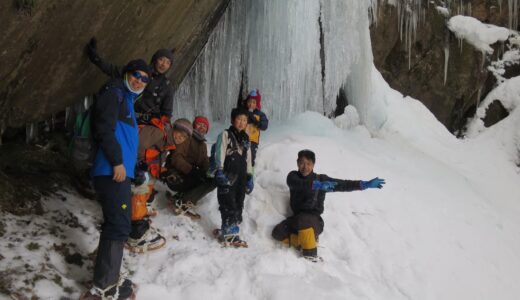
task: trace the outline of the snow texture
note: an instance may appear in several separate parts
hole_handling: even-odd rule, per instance
[[[520,77],[514,77],[503,82],[498,87],[491,91],[481,103],[473,120],[469,123],[466,135],[471,138],[476,139],[487,139],[495,143],[497,148],[502,152],[507,153],[511,162],[520,165],[520,109],[517,108],[520,106]],[[486,128],[482,119],[486,116],[486,112],[490,104],[498,100],[509,113],[508,117],[493,126]]]
[[[509,29],[483,23],[472,17],[458,15],[450,18],[448,22],[448,27],[459,39],[463,39],[480,51],[490,54],[493,54],[493,49],[489,46],[499,41],[503,42],[509,37],[510,33]]]
[[[349,109],[343,120],[330,120],[314,112],[305,112],[285,121],[275,121],[262,138],[257,159],[255,189],[246,199],[241,235],[251,245],[248,249],[221,248],[210,232],[221,225],[215,191],[202,199],[197,211],[203,216],[200,221],[172,215],[168,209],[161,184],[156,206],[161,214],[152,221],[168,240],[166,248],[141,255],[125,254],[124,268],[139,285],[138,299],[409,299],[514,299],[520,292],[516,279],[520,276],[519,203],[520,190],[518,169],[511,161],[511,153],[504,148],[504,126],[493,126],[495,132],[464,140],[455,139],[420,102],[390,89],[374,68],[371,78],[374,95],[383,99],[389,117],[379,131],[372,134],[364,125],[357,125],[355,110]],[[102,214],[96,203],[67,193],[64,200],[55,197],[45,201],[45,215],[29,218],[4,215],[5,232],[0,247],[4,259],[0,260],[0,269],[6,270],[24,295],[35,294],[53,299],[64,297],[76,298],[91,274],[92,261],[85,259],[83,267],[66,263],[53,244],[73,243],[83,256],[94,251],[98,237],[97,226]],[[387,184],[383,189],[328,194],[325,204],[325,231],[320,237],[319,253],[325,260],[321,263],[312,263],[302,259],[297,251],[283,247],[270,237],[272,227],[289,215],[286,174],[296,168],[296,153],[306,147],[317,153],[316,171],[336,178],[357,179],[386,178]],[[210,141],[227,125],[223,123],[214,125],[209,137]],[[23,280],[36,272],[41,276],[27,284]],[[30,242],[40,243],[40,249],[27,250]]]
[[[215,120],[208,138],[211,142],[227,124],[229,108],[236,103],[242,77],[247,77],[249,88],[258,87],[263,91],[265,110],[273,118],[268,131],[263,134],[258,152],[254,192],[246,198],[241,235],[251,246],[247,249],[223,249],[212,236],[212,230],[221,225],[215,191],[203,198],[197,210],[203,219],[196,221],[169,213],[164,194],[166,187],[159,184],[156,205],[160,213],[152,222],[167,238],[167,245],[160,250],[140,255],[125,253],[124,269],[139,286],[138,299],[479,299],[516,299],[520,293],[520,240],[518,236],[520,205],[519,171],[517,166],[520,120],[518,79],[514,78],[503,83],[483,101],[477,117],[482,117],[484,108],[494,99],[499,99],[511,113],[506,119],[487,129],[477,124],[467,139],[459,140],[452,136],[420,102],[391,89],[373,65],[368,32],[368,1],[259,1],[234,1],[186,80],[181,86],[177,110],[187,115],[208,114]],[[0,299],[7,299],[9,291],[20,298],[36,296],[49,299],[76,298],[85,290],[92,275],[93,254],[98,242],[101,211],[97,203],[65,191],[44,201],[45,214],[38,216],[2,215],[0,249]],[[312,263],[302,259],[296,250],[285,248],[271,238],[272,227],[291,214],[288,204],[289,193],[285,180],[288,172],[296,168],[296,153],[305,147],[317,153],[315,171],[337,178],[367,180],[377,176],[388,181],[384,189],[328,194],[323,217],[325,225],[318,250],[325,262]],[[322,115],[330,108],[340,87],[346,88],[350,105],[343,116],[330,120]],[[320,17],[325,47],[325,73],[323,77],[320,49]]]

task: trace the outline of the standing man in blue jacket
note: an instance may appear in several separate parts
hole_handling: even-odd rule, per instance
[[[134,294],[134,286],[131,280],[119,277],[123,254],[124,244],[128,237],[131,230],[131,181],[134,177],[134,171],[137,159],[138,135],[138,129],[134,109],[134,101],[143,91],[150,80],[150,67],[141,59],[131,61],[124,67],[122,78],[113,78],[101,89],[93,106],[92,121],[92,132],[97,149],[91,173],[95,190],[102,205],[104,221],[101,227],[100,239],[94,269],[93,288],[84,295],[83,299],[104,299],[110,296],[116,299],[130,299]]]

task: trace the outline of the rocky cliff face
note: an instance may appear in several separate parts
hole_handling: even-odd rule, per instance
[[[31,122],[42,120],[76,102],[83,96],[94,93],[107,78],[88,61],[84,53],[84,46],[92,36],[97,36],[100,53],[115,63],[124,65],[128,60],[135,58],[143,58],[148,61],[157,48],[176,48],[176,56],[170,76],[173,83],[177,84],[184,76],[207,40],[209,34],[229,3],[229,0],[158,0],[126,1],[122,0],[106,1],[99,0],[79,1],[48,0],[44,1],[32,0],[0,1],[0,20],[2,20],[2,32],[0,39],[0,131],[8,127],[19,127]]]
[[[464,127],[467,117],[472,115],[475,111],[476,104],[488,93],[495,83],[494,77],[486,70],[486,66],[500,55],[501,45],[494,45],[495,51],[492,56],[485,57],[481,52],[465,42],[460,42],[449,30],[446,25],[447,18],[437,10],[436,5],[429,1],[423,1],[418,28],[409,48],[405,44],[405,35],[401,36],[398,27],[398,14],[396,6],[386,4],[380,7],[377,21],[371,26],[371,35],[375,65],[389,84],[395,89],[406,95],[413,97],[422,101],[445,126],[452,132],[458,132]],[[474,17],[484,23],[493,24],[507,28],[509,24],[509,16],[507,2],[496,0],[469,0],[460,2],[454,0],[450,8],[451,16],[461,14]],[[446,54],[448,56],[447,78],[445,83],[444,70]],[[508,77],[517,76],[518,72],[514,71],[508,73]]]

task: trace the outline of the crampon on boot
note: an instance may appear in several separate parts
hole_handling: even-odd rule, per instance
[[[125,248],[134,253],[144,253],[150,251],[156,250],[162,248],[166,243],[165,237],[160,234],[155,228],[150,226],[150,227],[141,238],[135,239],[129,237],[125,244]]]
[[[169,201],[169,204],[170,208],[175,215],[184,215],[194,220],[197,220],[201,218],[199,214],[194,211],[195,205],[191,202],[189,201],[184,203],[182,197],[183,199],[183,193],[177,193],[174,195],[170,194],[172,193],[167,193],[167,197]]]
[[[123,277],[120,277],[119,281],[115,284],[103,289],[94,286],[89,290],[85,292],[80,296],[80,300],[136,300],[137,286],[132,281]]]
[[[213,234],[217,239],[222,246],[225,247],[246,248],[248,248],[248,245],[246,241],[240,239],[239,235],[237,234],[222,234],[222,230],[220,229],[214,229]]]

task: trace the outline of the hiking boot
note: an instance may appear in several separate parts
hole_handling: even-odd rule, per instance
[[[124,278],[120,278],[119,282],[103,290],[103,289],[93,286],[91,289],[80,296],[80,300],[103,300],[107,299],[116,300],[132,300],[136,299],[136,295],[137,287],[131,280]]]
[[[220,229],[214,229],[213,234],[221,244],[225,247],[229,247],[229,246],[237,248],[247,248],[248,246],[247,242],[241,239],[239,235],[238,234],[238,230],[237,229],[237,233],[233,233],[223,234],[223,231]]]
[[[231,246],[237,248],[244,247],[242,248],[247,248],[248,246],[247,242],[241,239],[239,235],[237,234],[230,234],[228,235],[224,235],[222,236],[223,242],[227,246]]]
[[[312,263],[322,262],[323,260],[320,256],[316,255],[317,256],[307,256],[303,255],[302,257],[309,261],[314,262]]]
[[[314,249],[302,249],[302,257],[312,262],[317,262],[322,261],[322,258],[318,256],[317,252],[317,248],[312,248]]]
[[[164,246],[166,242],[166,240],[154,227],[150,227],[141,237],[137,239],[129,238],[124,246],[131,252],[138,253],[144,253],[148,251],[156,250]]]

